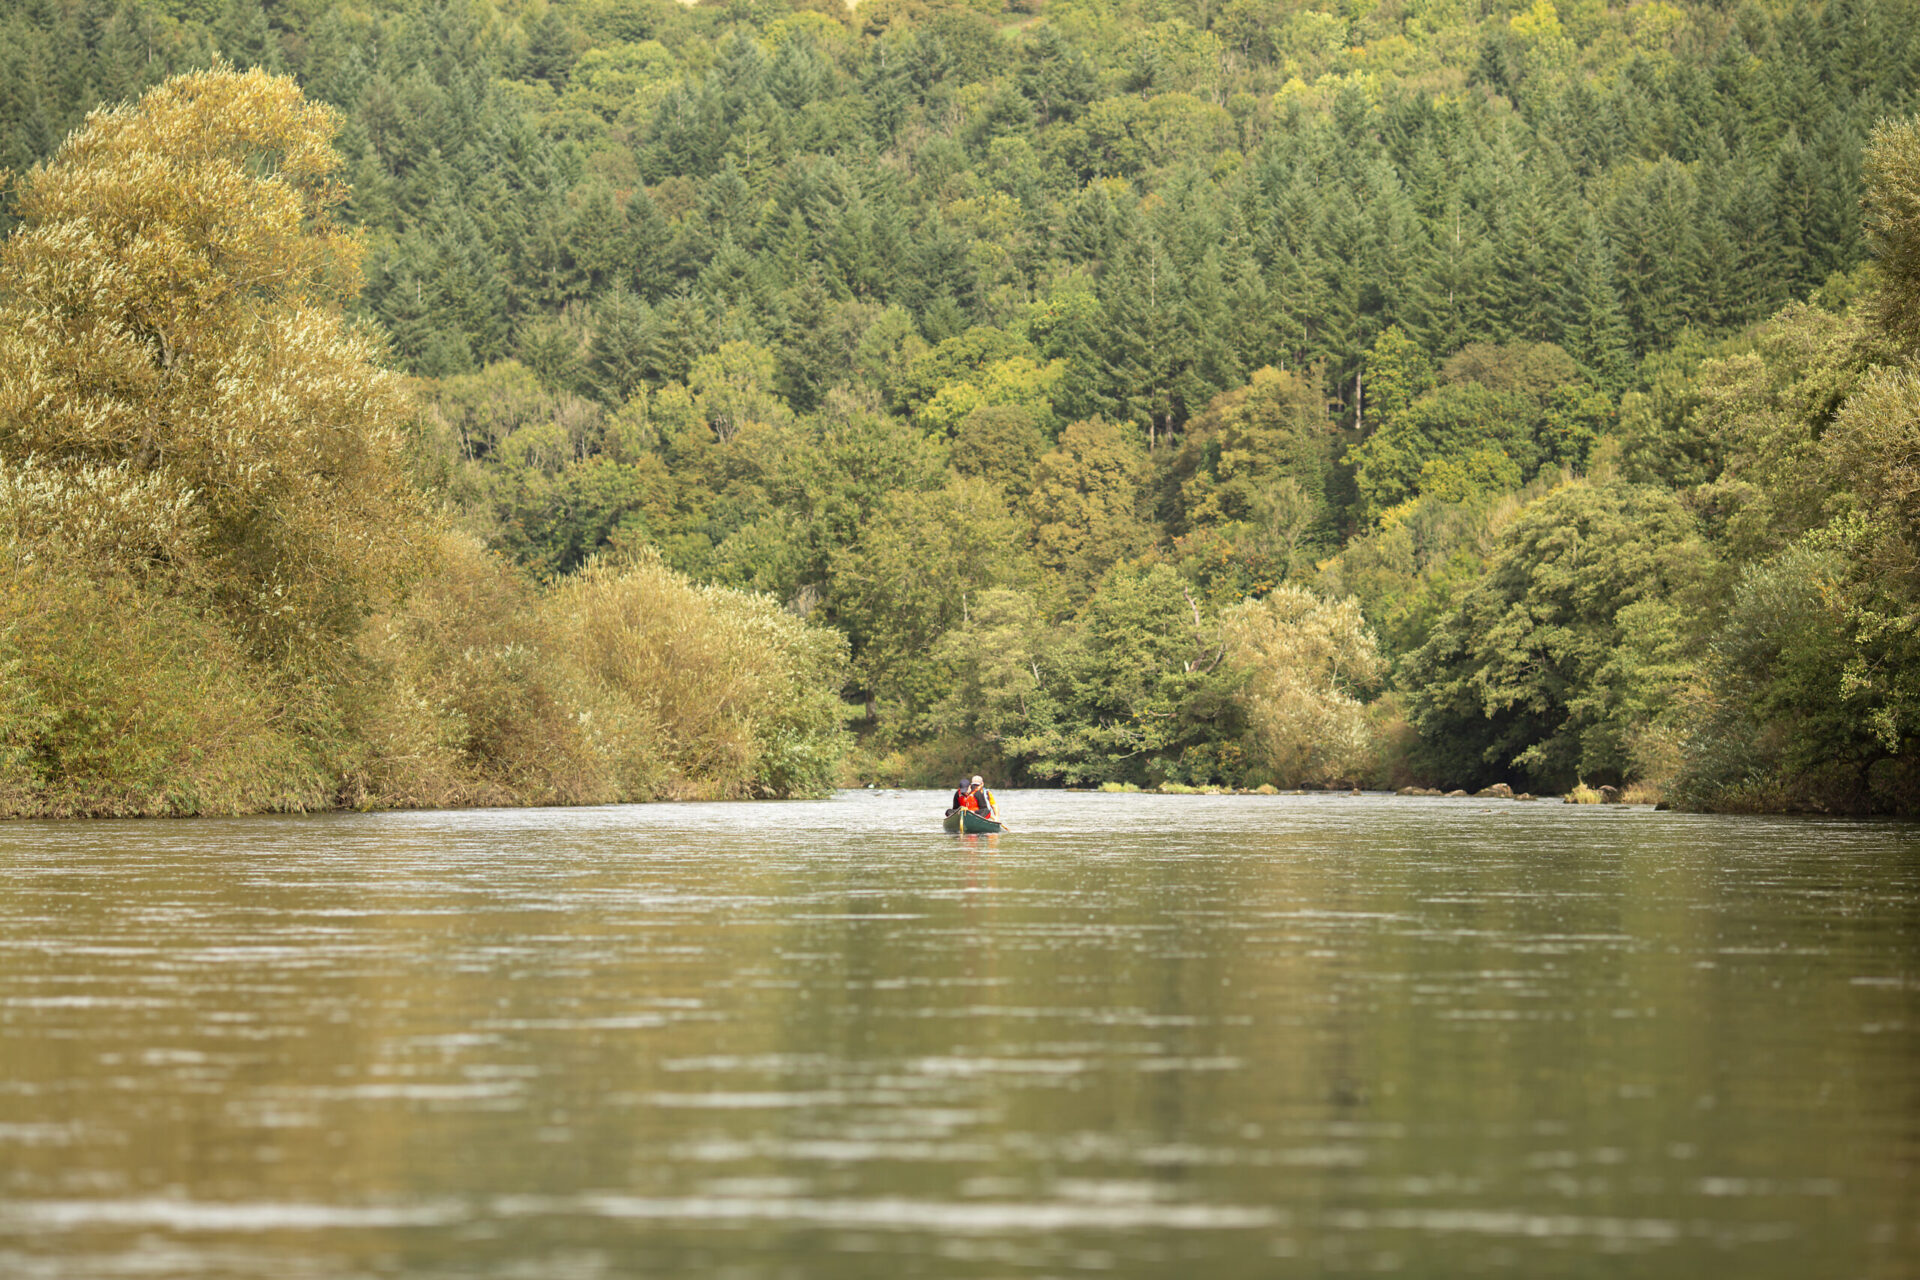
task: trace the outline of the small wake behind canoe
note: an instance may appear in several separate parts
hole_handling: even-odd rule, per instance
[[[944,830],[954,833],[993,834],[1002,832],[1004,828],[1002,823],[982,817],[973,811],[954,807],[946,813],[943,823]]]

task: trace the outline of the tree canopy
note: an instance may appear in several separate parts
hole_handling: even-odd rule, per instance
[[[1912,808],[1912,425],[1920,291],[1920,35],[1901,0],[1325,6],[1314,0],[220,6],[37,0],[0,16],[0,161],[26,173],[6,192],[0,257],[0,513],[14,560],[76,588],[111,578],[155,611],[209,629],[204,662],[256,664],[261,726],[304,725],[306,780],[248,794],[560,796],[814,788],[837,776],[920,779],[977,757],[1021,783],[1670,785],[1688,803],[1718,806]],[[685,590],[754,592],[806,625],[790,636],[746,604],[697,616],[718,632],[744,627],[855,708],[856,749],[810,700],[763,704],[764,716],[687,728],[555,646],[580,640],[557,610],[612,575],[661,602]],[[32,693],[41,709],[9,731],[34,777],[53,778],[53,707],[83,697]],[[150,673],[185,660],[129,622],[122,660]],[[579,627],[631,626],[618,608],[565,612]],[[52,671],[47,626],[12,631]],[[804,747],[774,750],[772,723],[804,724]]]

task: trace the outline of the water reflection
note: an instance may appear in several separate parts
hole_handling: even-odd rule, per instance
[[[887,793],[823,802],[0,828],[0,1272],[8,1275],[761,1276],[1163,1275],[1178,1265],[1225,1277],[1325,1272],[1595,1274],[1624,1253],[1634,1275],[1905,1276],[1920,1272],[1920,841],[1901,825],[1693,818],[1618,809],[1339,797],[1232,798],[1023,794],[1002,797],[1019,830],[992,837],[940,833],[941,795]]]

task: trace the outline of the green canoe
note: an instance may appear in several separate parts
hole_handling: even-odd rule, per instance
[[[975,834],[994,834],[1004,830],[1003,824],[980,816],[973,811],[956,808],[948,811],[943,822],[944,831],[957,833],[963,831]]]

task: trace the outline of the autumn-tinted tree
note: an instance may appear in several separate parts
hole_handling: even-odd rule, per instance
[[[330,655],[415,567],[424,511],[404,466],[405,429],[412,410],[397,378],[376,366],[377,340],[350,327],[341,310],[358,285],[359,242],[334,218],[341,196],[334,112],[306,101],[289,78],[219,70],[175,78],[131,106],[97,114],[25,182],[18,206],[22,224],[0,251],[0,452],[13,464],[60,475],[72,509],[46,518],[80,536],[115,507],[148,524],[113,536],[146,540],[148,556],[203,585],[262,653]],[[117,494],[164,493],[169,514],[158,525]]]

